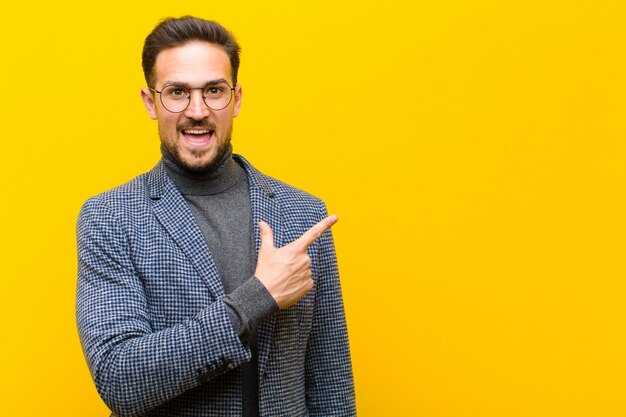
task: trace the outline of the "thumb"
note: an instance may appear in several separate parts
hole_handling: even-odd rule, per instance
[[[273,233],[269,224],[263,221],[259,221],[260,238],[261,242],[260,247],[260,251],[266,251],[274,248],[274,242]]]

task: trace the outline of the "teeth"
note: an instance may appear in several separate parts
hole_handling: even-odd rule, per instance
[[[210,130],[184,130],[183,132],[187,134],[193,134],[197,135],[206,134],[210,133]]]

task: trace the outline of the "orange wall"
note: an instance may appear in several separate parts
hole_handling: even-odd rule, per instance
[[[159,157],[156,127],[140,104],[142,40],[161,16],[191,14],[220,20],[234,31],[243,47],[240,81],[245,91],[242,112],[235,124],[234,147],[262,170],[324,198],[341,220],[334,229],[348,317],[360,416],[497,417],[607,417],[626,415],[626,324],[624,240],[626,233],[626,151],[624,119],[626,95],[626,8],[621,1],[456,0],[411,2],[405,1],[226,2],[219,4],[193,0],[186,2],[104,2],[96,5],[15,3],[4,7],[0,113],[2,119],[0,311],[3,337],[0,345],[2,414],[20,416],[108,416],[92,385],[78,342],[73,314],[76,267],[74,224],[83,200],[151,168]]]

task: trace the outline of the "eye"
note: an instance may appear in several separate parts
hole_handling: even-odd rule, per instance
[[[212,87],[208,87],[206,91],[208,95],[218,95],[222,93],[223,91],[223,89],[221,87],[217,86],[210,86]]]
[[[187,90],[183,87],[169,86],[164,89],[162,93],[165,97],[173,99],[186,98],[189,94]]]

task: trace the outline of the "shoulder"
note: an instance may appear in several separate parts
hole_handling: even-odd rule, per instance
[[[149,198],[148,185],[147,186],[149,173],[145,173],[136,177],[125,183],[91,197],[83,204],[79,216],[79,220],[83,218],[103,218],[112,217],[118,219],[125,217],[125,214],[130,214],[141,210],[141,206],[147,206]]]

